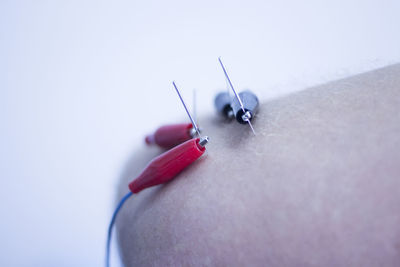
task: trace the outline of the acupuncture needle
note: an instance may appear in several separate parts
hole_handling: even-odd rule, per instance
[[[250,121],[251,116],[250,112],[246,111],[244,108],[244,107],[243,103],[241,99],[234,88],[230,79],[228,75],[224,65],[222,62],[221,57],[218,58],[218,59],[221,66],[225,75],[226,79],[228,82],[235,96],[238,101],[243,112],[242,118],[245,122],[246,120],[255,136],[256,135],[255,131]]]

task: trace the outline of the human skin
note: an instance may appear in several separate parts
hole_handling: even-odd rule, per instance
[[[169,183],[142,191],[128,200],[120,213],[116,223],[121,258],[126,266],[400,266],[400,64],[308,89],[282,98],[262,103],[253,124],[258,135],[253,135],[248,126],[222,120],[216,116],[201,120],[203,130],[210,138],[206,153]],[[128,191],[127,185],[160,150],[156,148],[144,147],[134,153],[134,160],[130,161],[122,177],[119,192],[119,198]]]

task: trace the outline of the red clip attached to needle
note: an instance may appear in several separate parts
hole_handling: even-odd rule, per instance
[[[200,157],[205,151],[205,146],[208,141],[208,137],[203,137],[189,140],[162,154],[152,160],[138,177],[128,185],[130,189],[133,193],[137,193],[146,188],[167,182],[172,179],[185,168]]]
[[[167,144],[171,145],[171,139],[177,139],[181,140],[188,137],[184,132],[187,133],[192,126],[200,138],[190,139],[165,152],[152,160],[146,167],[138,177],[129,184],[130,191],[120,202],[113,214],[108,230],[106,250],[106,266],[109,266],[111,237],[112,229],[117,215],[122,206],[129,197],[133,195],[133,193],[137,193],[146,188],[165,183],[171,180],[184,169],[199,158],[205,151],[205,146],[208,142],[208,136],[201,137],[200,132],[195,122],[189,112],[183,100],[175,83],[173,81],[173,84],[180,99],[192,123],[190,124],[185,124],[165,126],[157,130],[155,134],[146,138],[147,143]]]
[[[186,123],[166,125],[160,127],[152,134],[145,136],[145,142],[149,145],[157,145],[162,148],[169,149],[178,145],[197,136],[200,137],[200,132],[197,126],[194,121],[194,117],[191,116],[176,86],[175,82],[172,82],[187,112],[192,123]],[[196,92],[194,89],[193,94],[193,114],[196,114]]]
[[[149,135],[145,137],[145,142],[150,145],[155,144],[163,148],[168,149],[173,147],[193,138],[196,132],[195,132],[191,123],[181,123],[183,124],[178,124],[166,125],[161,127],[156,130],[154,134]]]

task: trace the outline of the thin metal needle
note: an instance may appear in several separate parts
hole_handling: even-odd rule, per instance
[[[233,86],[230,79],[224,66],[222,62],[220,56],[218,59],[222,68],[226,78],[229,84],[237,99],[238,100],[242,110],[244,111],[242,112],[245,112],[243,104],[241,100]]]
[[[230,90],[231,92],[228,80],[225,78],[226,84],[226,89],[228,93],[229,96],[230,94]]]
[[[228,82],[231,88],[234,93],[235,96],[238,101],[243,112],[243,115],[246,115],[246,110],[245,112],[244,106],[239,96],[233,86],[225,68],[220,57],[218,59],[221,66],[225,75],[226,79]],[[256,134],[252,125],[249,118],[244,119],[247,121],[253,133],[256,135]]]
[[[195,89],[193,89],[193,104],[192,102],[193,110],[193,116],[194,120],[197,120],[197,105],[196,107],[197,103],[197,90]]]
[[[246,121],[248,122],[251,129],[254,135],[256,135],[256,133],[249,119]]]
[[[201,136],[200,132],[197,126],[188,109],[178,89],[174,81],[173,82],[172,81],[173,85],[174,86],[177,93],[186,111],[192,123],[192,124],[196,131],[200,138]]]
[[[250,123],[250,119],[247,119],[247,121],[254,135],[256,135],[256,133],[253,127],[251,121]]]

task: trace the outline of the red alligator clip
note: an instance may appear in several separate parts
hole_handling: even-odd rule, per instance
[[[149,187],[164,183],[172,179],[180,172],[189,165],[200,157],[205,151],[205,146],[208,141],[208,137],[199,138],[191,139],[167,151],[153,159],[136,179],[129,184],[129,188],[133,193],[137,193],[142,190]]]
[[[178,124],[166,125],[161,127],[156,130],[154,134],[146,136],[145,141],[148,144],[155,144],[163,148],[168,149],[178,145],[188,140],[189,140],[195,136],[195,131],[191,123],[181,123],[183,124]]]

